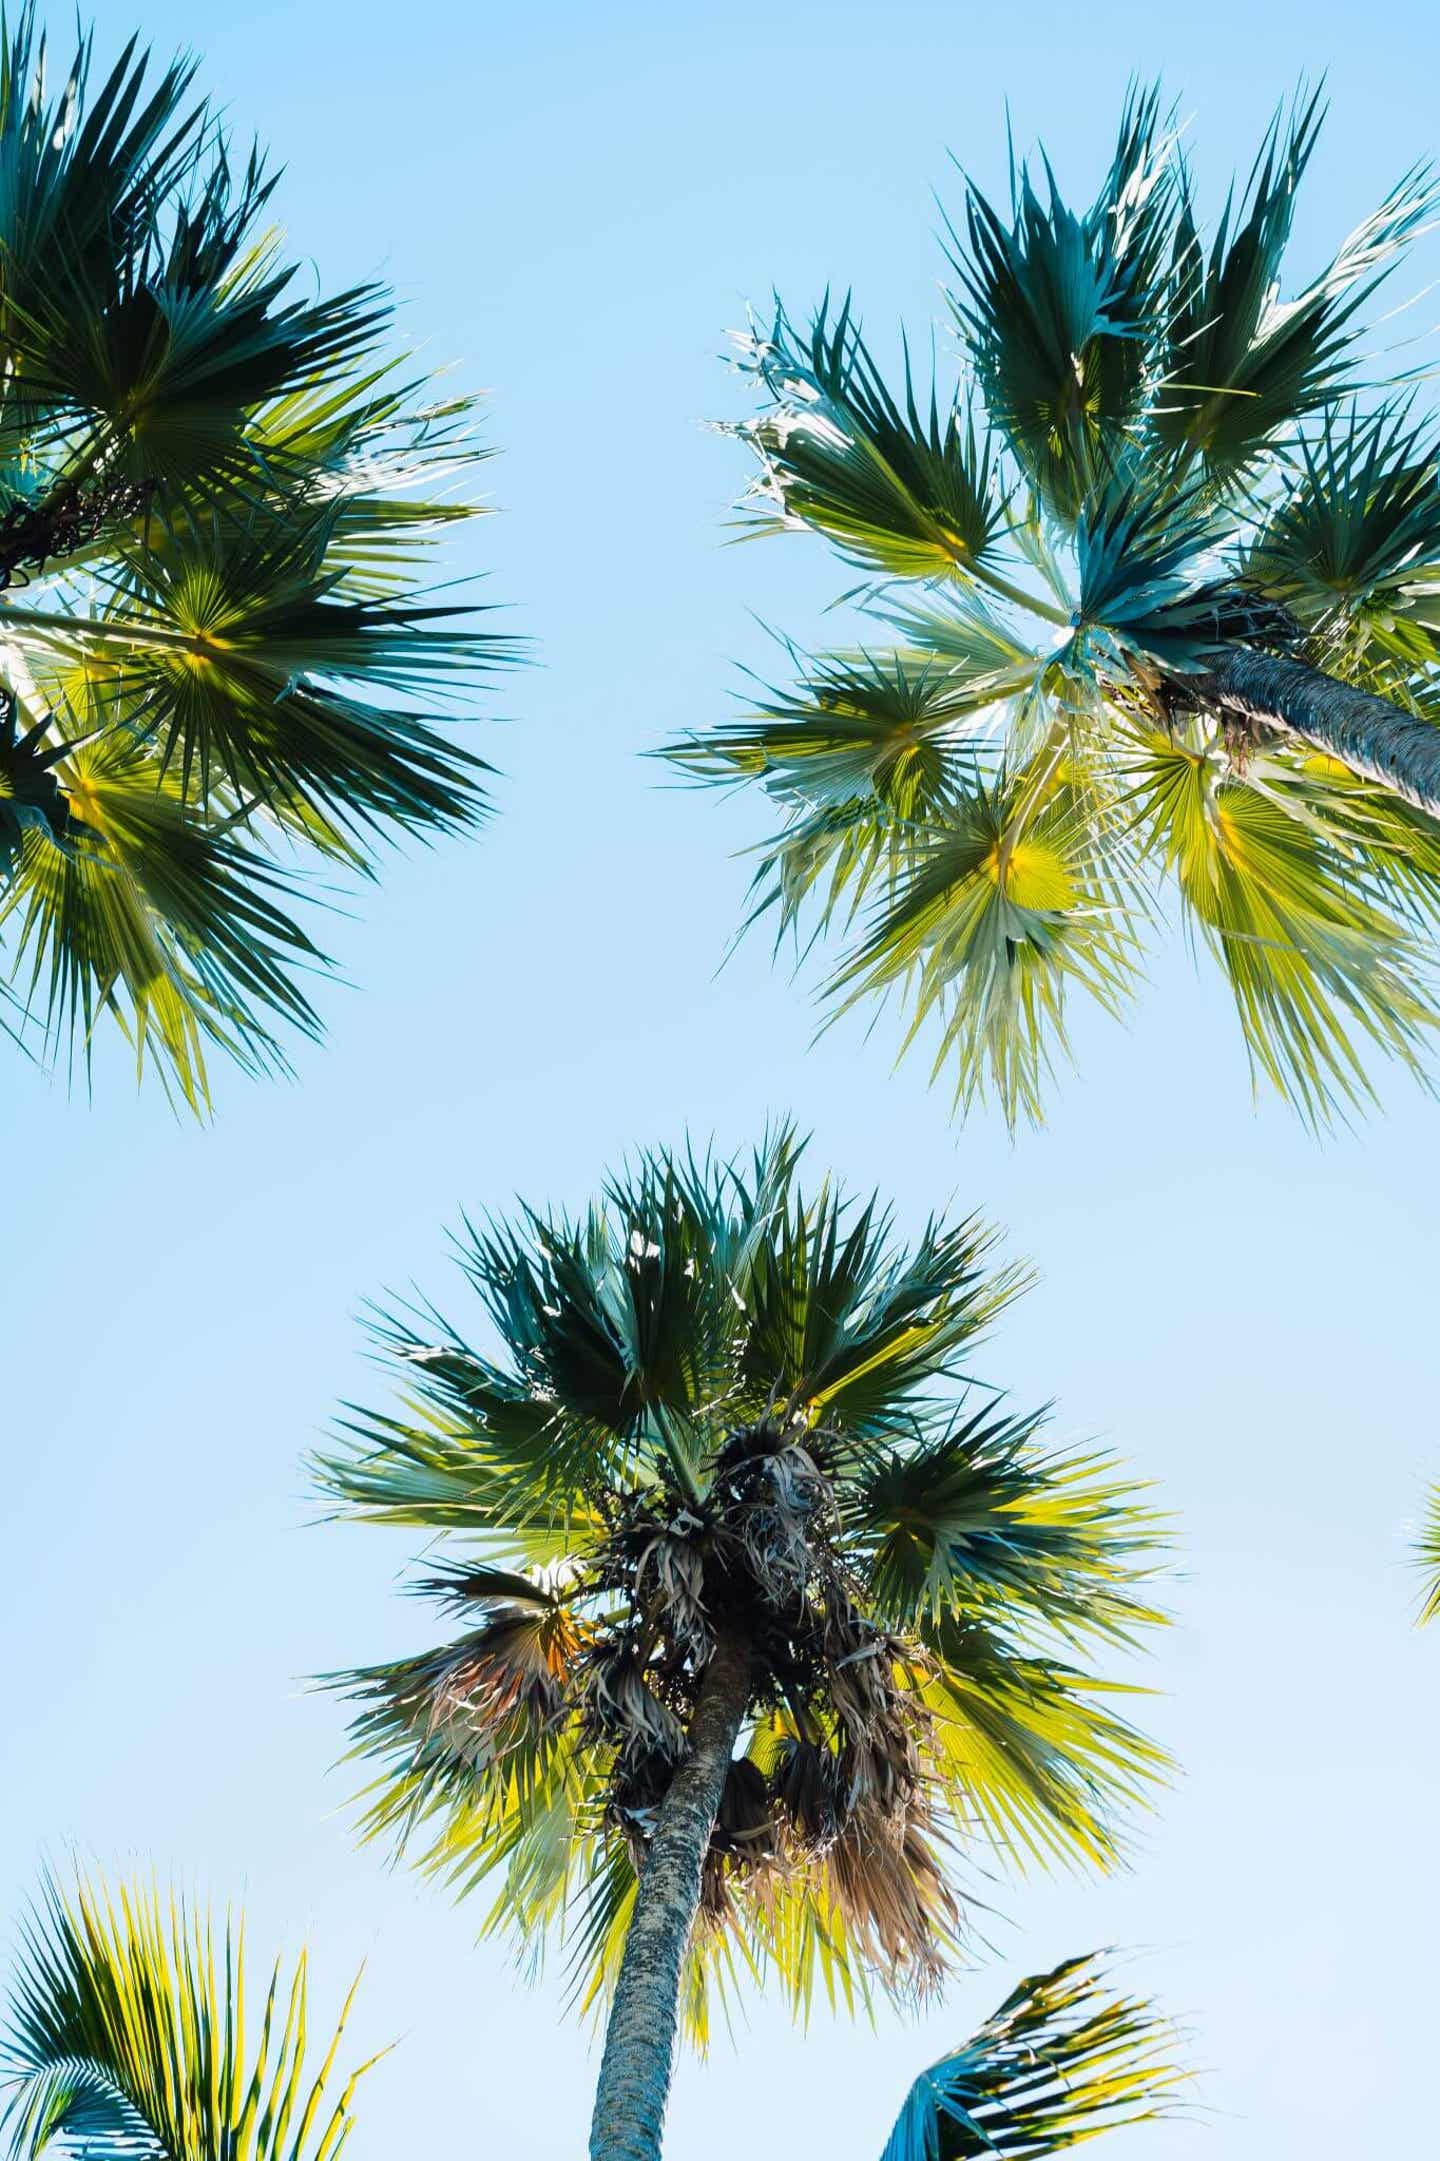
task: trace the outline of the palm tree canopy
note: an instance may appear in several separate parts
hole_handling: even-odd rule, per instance
[[[1151,89],[1127,102],[1113,159],[1089,207],[1073,209],[1049,164],[1015,170],[1005,210],[966,180],[962,216],[945,228],[959,377],[926,389],[904,351],[898,390],[888,386],[847,297],[799,328],[783,308],[742,340],[741,361],[763,403],[734,429],[759,462],[744,508],[749,531],[818,531],[862,581],[853,591],[874,628],[860,648],[798,659],[795,687],[763,691],[739,723],[688,735],[666,752],[703,780],[761,783],[779,823],[760,853],[752,903],[784,936],[808,923],[845,939],[825,988],[832,1012],[894,994],[964,1103],[992,1091],[1009,1119],[1039,1118],[1076,992],[1116,1012],[1136,990],[1144,932],[1176,914],[1229,980],[1254,1071],[1317,1121],[1367,1097],[1374,1051],[1425,1072],[1437,1013],[1433,939],[1440,889],[1440,442],[1401,381],[1377,387],[1357,341],[1373,294],[1435,210],[1433,176],[1412,171],[1309,282],[1286,282],[1294,205],[1323,120],[1318,96],[1276,116],[1249,175],[1206,235],[1175,123]]]
[[[483,763],[446,734],[441,721],[511,649],[467,606],[423,590],[436,540],[472,510],[449,492],[479,461],[467,399],[443,396],[390,346],[390,300],[375,284],[316,298],[267,220],[275,180],[256,151],[238,158],[180,60],[157,74],[133,41],[98,82],[88,36],[55,87],[29,4],[0,36],[0,960],[12,1033],[84,1059],[102,1016],[117,1024],[166,1087],[199,1108],[206,1101],[205,1051],[217,1048],[252,1069],[283,1065],[286,1030],[318,1030],[305,980],[325,963],[295,911],[317,868],[367,872],[380,839],[464,830],[484,814]]]
[[[33,2161],[49,2150],[105,2161],[141,2156],[154,2161],[335,2161],[350,2133],[353,2095],[364,2065],[341,2084],[333,2074],[350,2001],[317,2068],[307,2035],[307,1979],[303,1957],[288,1980],[276,1965],[252,2031],[242,1935],[227,1922],[218,1935],[209,1916],[143,1885],[113,1892],[81,1877],[69,1891],[48,1880],[22,1934],[0,2051],[0,2136],[8,2135],[10,2161]]]
[[[1150,2121],[1168,2112],[1184,2076],[1171,2059],[1172,2031],[1148,2003],[1116,1994],[1106,1985],[1103,1967],[1094,1956],[1067,1961],[1048,1974],[1025,1978],[971,2039],[916,2078],[880,2161],[978,2161],[998,2155],[1034,2161],[1121,2125]]]
[[[354,1753],[380,1762],[366,1827],[421,1847],[425,1864],[461,1891],[499,1880],[488,1926],[513,1930],[532,1955],[551,1932],[564,1937],[578,1999],[598,2005],[614,1982],[652,1826],[686,1747],[687,1725],[719,1638],[745,1642],[751,1698],[711,1836],[683,2008],[702,2039],[715,1986],[772,1973],[802,2014],[819,1988],[833,2001],[925,1984],[960,1948],[965,1902],[953,1883],[958,1851],[988,1846],[1013,1863],[1113,1862],[1124,1812],[1147,1796],[1164,1760],[1123,1716],[1118,1691],[1084,1669],[1087,1648],[1123,1645],[1157,1617],[1146,1594],[1161,1528],[1107,1458],[1046,1448],[1039,1416],[1015,1413],[964,1377],[978,1336],[1024,1280],[991,1262],[992,1237],[975,1221],[934,1220],[905,1248],[878,1202],[849,1202],[831,1182],[803,1191],[794,1136],[779,1130],[744,1164],[659,1152],[618,1173],[580,1218],[533,1212],[466,1230],[460,1260],[488,1318],[494,1348],[481,1350],[431,1308],[377,1316],[377,1345],[405,1389],[398,1409],[353,1412],[318,1473],[346,1514],[441,1535],[450,1550],[416,1587],[459,1624],[437,1649],[337,1678],[358,1701]]]

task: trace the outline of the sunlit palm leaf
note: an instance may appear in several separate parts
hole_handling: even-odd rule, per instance
[[[1154,737],[1137,757],[1134,769],[1135,805],[1147,846],[1164,855],[1189,913],[1230,980],[1252,1059],[1260,1070],[1313,1117],[1323,1118],[1339,1104],[1355,1103],[1371,1092],[1361,1042],[1421,1069],[1434,1017],[1428,958],[1403,926],[1368,897],[1346,858],[1346,831],[1327,830],[1322,786],[1281,772],[1244,775],[1176,737]]]
[[[829,535],[856,565],[898,576],[969,573],[991,550],[1005,513],[989,455],[975,429],[951,409],[943,419],[935,392],[922,414],[906,356],[903,403],[890,396],[854,321],[848,296],[831,324],[828,299],[816,316],[807,342],[798,338],[781,310],[768,339],[749,341],[747,362],[773,402],[772,411],[740,430],[759,452],[763,474],[753,498],[759,529],[805,524]]]
[[[222,2152],[236,2161],[334,2161],[349,2136],[358,2070],[342,2085],[333,2075],[349,2004],[317,2070],[307,2059],[307,1980],[303,1957],[287,1985],[275,1967],[256,2032],[247,2021],[243,1941],[228,1923],[218,1938],[211,1919],[154,1890],[123,1888],[116,1894],[83,1879],[67,1892],[50,1882],[22,1935],[0,2059],[0,2087],[9,2088],[4,2118],[14,2161],[29,2161],[50,2149],[102,2161],[138,2155],[149,2161],[211,2161]]]
[[[1118,2126],[1154,2120],[1170,2110],[1184,2075],[1172,2063],[1173,2034],[1148,2003],[1112,1993],[1094,1956],[1066,1962],[1048,1974],[1026,1978],[967,2043],[917,2078],[882,2156],[882,2161],[977,2161],[996,2154],[1034,2161]]]
[[[1041,1116],[1043,1080],[1069,1051],[1065,1009],[1070,992],[1082,991],[1113,1013],[1133,986],[1133,939],[1104,885],[1089,817],[1061,785],[1027,817],[1027,790],[1015,781],[978,790],[917,833],[894,891],[876,904],[865,934],[829,986],[842,1011],[877,992],[903,991],[911,1016],[907,1045],[932,1018],[937,1023],[934,1069],[953,1072],[957,1100],[966,1104],[992,1090],[1008,1118]]]
[[[54,768],[68,821],[58,834],[47,821],[27,824],[0,893],[0,926],[13,932],[13,980],[47,1038],[87,1063],[98,1020],[111,1014],[132,1045],[139,1067],[153,1061],[163,1081],[195,1108],[207,1101],[206,1048],[222,1050],[245,1065],[284,1067],[284,1051],[260,1015],[314,1035],[319,1024],[299,978],[325,966],[323,957],[288,912],[292,882],[239,838],[185,803],[136,741],[111,733],[69,750]]]

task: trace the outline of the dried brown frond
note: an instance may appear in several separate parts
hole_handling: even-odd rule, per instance
[[[838,1837],[828,1846],[821,1861],[832,1896],[860,1953],[897,1983],[907,1983],[923,1994],[936,1986],[946,1969],[960,1933],[960,1911],[933,1847],[933,1832],[922,1810],[900,1817],[869,1805],[853,1809]]]

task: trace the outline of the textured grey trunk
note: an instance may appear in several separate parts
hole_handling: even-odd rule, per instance
[[[1222,707],[1299,739],[1345,764],[1355,774],[1380,784],[1421,810],[1440,819],[1440,726],[1411,714],[1376,695],[1338,681],[1292,658],[1236,647],[1214,669],[1206,685]]]
[[[606,2034],[590,2139],[590,2161],[660,2161],[664,2117],[671,2080],[684,1959],[700,1898],[703,1865],[738,1732],[748,1707],[751,1687],[750,1646],[734,1637],[719,1637],[700,1688],[689,1732],[689,1751],[662,1803],[638,1891]]]

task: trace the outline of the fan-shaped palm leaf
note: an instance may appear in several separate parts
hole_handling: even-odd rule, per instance
[[[1148,2003],[1110,1991],[1100,1964],[1094,1956],[1068,1961],[1047,1974],[1026,1978],[973,2037],[916,2079],[885,2149],[881,2161],[980,2161],[983,2156],[1002,2155],[1037,2161],[1109,2129],[1152,2120],[1169,2112],[1184,2076],[1172,2062],[1173,2034]]]
[[[134,40],[101,80],[86,36],[56,95],[28,3],[0,35],[0,359],[0,910],[10,937],[2,961],[46,1048],[90,1052],[96,1020],[111,1014],[169,1086],[198,1109],[208,1100],[202,1049],[221,1050],[254,1070],[283,1065],[286,1028],[317,1033],[316,1013],[292,980],[292,964],[321,958],[283,906],[301,893],[290,852],[314,850],[365,871],[383,838],[466,829],[483,817],[485,764],[448,733],[485,673],[514,654],[468,607],[419,586],[437,536],[473,509],[445,492],[478,461],[465,398],[438,398],[388,351],[389,301],[378,286],[309,299],[268,218],[274,184],[258,154],[236,157],[182,62],[155,76]],[[103,843],[93,817],[100,771],[111,797]]]
[[[210,2161],[222,2153],[236,2161],[335,2161],[350,2134],[354,2091],[366,2065],[341,2084],[333,2075],[350,2001],[317,2069],[308,2057],[306,1965],[303,1957],[287,1983],[278,1964],[271,1977],[256,2030],[249,2024],[243,1939],[228,1923],[218,1935],[209,1917],[143,1886],[111,1892],[82,1878],[68,1892],[49,1882],[22,1936],[0,2061],[0,2085],[9,2089],[3,2119],[13,2161],[35,2161],[50,2149],[102,2161],[138,2155],[149,2161]]]

